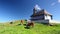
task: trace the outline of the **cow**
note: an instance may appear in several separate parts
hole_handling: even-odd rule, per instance
[[[33,28],[34,26],[34,22],[32,21],[28,21],[26,25],[28,27],[32,26]]]
[[[20,24],[23,24],[24,22],[24,20],[22,20],[21,19]]]

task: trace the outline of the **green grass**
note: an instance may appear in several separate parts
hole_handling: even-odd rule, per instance
[[[22,25],[17,25],[21,22],[20,21],[16,21],[12,24],[7,23],[1,24],[0,25],[0,34],[60,34],[60,25],[53,26],[45,25],[37,23],[35,23],[35,25],[32,29],[32,27],[29,29],[23,28],[26,26]],[[24,25],[26,22],[25,20],[25,22]]]

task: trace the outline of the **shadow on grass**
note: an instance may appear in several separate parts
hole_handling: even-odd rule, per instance
[[[25,25],[27,24],[22,24],[26,27],[23,28],[28,29],[30,29],[30,26]]]
[[[17,26],[21,25],[26,26],[26,24],[18,24],[15,26]]]
[[[26,24],[22,24],[25,26],[26,26]]]
[[[30,27],[26,27],[28,26],[24,27],[26,29],[30,29]]]
[[[18,26],[22,24],[17,24],[19,25],[15,25]]]

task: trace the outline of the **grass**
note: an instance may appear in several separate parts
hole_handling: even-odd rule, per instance
[[[8,23],[0,24],[0,34],[60,34],[60,25],[53,26],[45,25],[37,23],[35,23],[35,25],[32,29],[32,27],[29,29],[23,28],[26,26],[22,25],[17,25],[20,24],[20,21],[16,21],[12,24]],[[24,25],[26,22],[25,20]]]

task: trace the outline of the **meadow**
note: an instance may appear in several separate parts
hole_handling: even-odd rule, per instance
[[[18,20],[16,21],[14,21],[13,24],[10,24],[10,22],[2,23],[0,23],[0,34],[60,34],[60,25],[51,26],[38,23],[35,23],[35,25],[32,29],[32,27],[29,29],[24,28],[27,26],[23,25],[20,25],[20,21]],[[26,21],[24,21],[24,24],[26,24]]]

